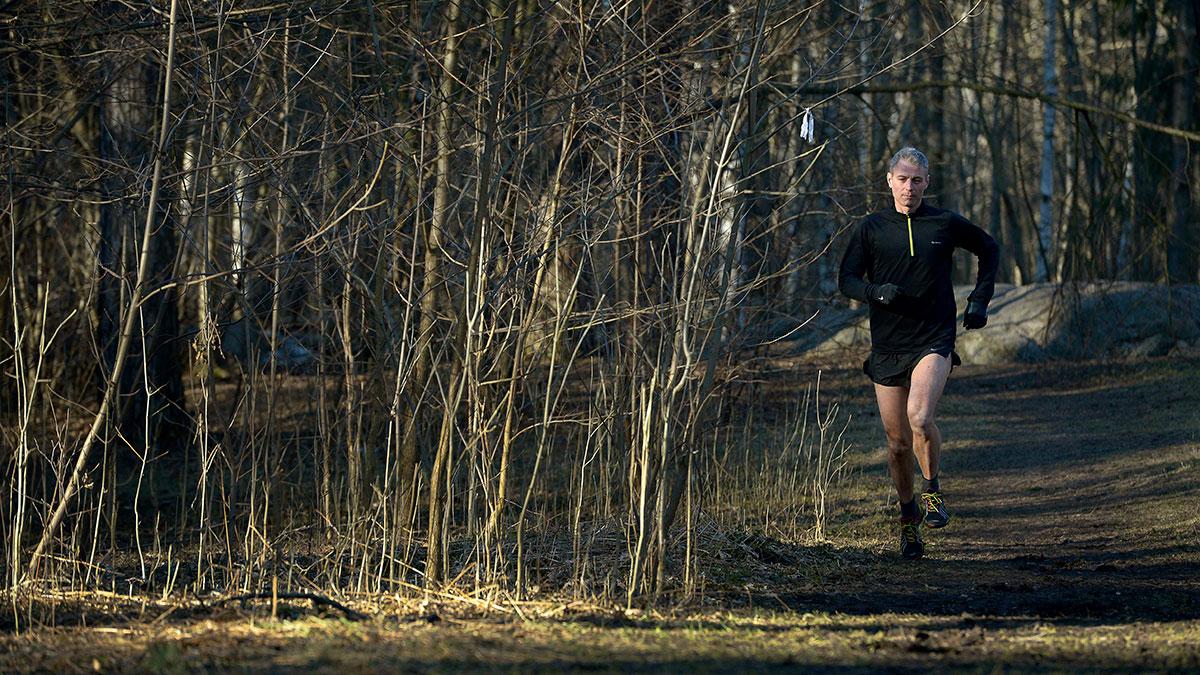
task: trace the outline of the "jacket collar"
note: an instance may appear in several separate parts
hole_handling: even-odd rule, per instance
[[[886,219],[892,221],[900,221],[902,222],[906,220],[906,214],[900,212],[896,210],[894,204],[891,204],[879,213]],[[911,218],[917,218],[931,215],[936,210],[928,204],[924,199],[917,209],[910,214]]]

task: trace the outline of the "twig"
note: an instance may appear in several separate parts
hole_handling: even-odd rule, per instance
[[[332,607],[344,613],[348,619],[355,621],[366,621],[370,616],[352,609],[328,597],[314,593],[306,592],[286,592],[282,593],[262,592],[255,592],[219,599],[216,604],[221,604],[232,601],[242,601],[254,599],[269,599],[306,600],[313,602],[314,606],[327,606]]]

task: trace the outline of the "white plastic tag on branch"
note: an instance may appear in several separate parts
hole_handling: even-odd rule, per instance
[[[800,133],[802,138],[810,143],[814,143],[814,122],[812,113],[810,108],[806,108],[803,114],[801,129]]]

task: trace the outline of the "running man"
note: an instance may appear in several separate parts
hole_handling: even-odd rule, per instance
[[[840,267],[839,288],[845,296],[868,303],[872,350],[862,369],[873,380],[880,416],[888,442],[888,469],[900,500],[900,548],[903,558],[918,559],[925,553],[919,529],[922,522],[930,528],[944,527],[950,519],[939,485],[939,464],[942,439],[934,417],[951,367],[962,363],[954,351],[956,306],[951,278],[953,249],[964,248],[979,257],[976,287],[969,296],[963,324],[967,330],[985,327],[998,264],[998,246],[991,236],[958,214],[922,203],[930,178],[927,157],[914,147],[904,147],[891,158],[886,176],[894,205],[864,218],[851,237]],[[919,507],[914,497],[914,454],[924,479]]]

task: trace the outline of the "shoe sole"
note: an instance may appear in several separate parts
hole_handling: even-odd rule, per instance
[[[948,516],[946,520],[939,523],[937,522],[932,522],[928,520],[923,520],[923,524],[928,527],[932,529],[939,529],[947,526],[950,522],[950,518]]]

